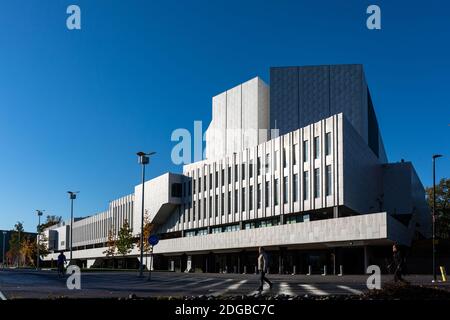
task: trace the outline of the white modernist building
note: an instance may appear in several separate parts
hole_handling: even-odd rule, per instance
[[[313,272],[322,272],[324,266],[333,273],[342,265],[348,273],[362,273],[367,265],[384,261],[393,242],[408,246],[414,238],[429,237],[430,218],[423,187],[411,163],[407,162],[388,163],[364,74],[361,65],[332,66],[271,68],[271,89],[258,77],[213,97],[213,118],[206,132],[206,160],[185,165],[182,174],[169,173],[145,182],[145,211],[161,240],[154,248],[154,268],[178,271],[223,272],[253,272],[256,265],[257,248],[264,245],[271,255],[271,271],[280,273],[307,272],[310,265]],[[120,262],[105,256],[109,231],[115,235],[127,220],[137,241],[140,231],[142,185],[137,185],[134,193],[111,202],[108,210],[73,222],[73,259],[90,266],[104,266]],[[50,249],[54,251],[46,260],[56,259],[58,252],[68,250],[70,224],[46,229]],[[139,253],[137,245],[127,258],[137,264]]]

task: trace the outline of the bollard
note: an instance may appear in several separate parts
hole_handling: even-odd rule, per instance
[[[247,272],[247,267],[248,266],[244,265],[244,272],[242,273],[246,274]]]
[[[255,274],[259,273],[257,271],[257,266],[255,266]]]
[[[338,276],[343,276],[343,265],[340,265],[340,274],[339,272]]]
[[[237,266],[234,266],[233,268],[233,272],[236,273],[237,273]]]
[[[293,266],[293,271],[292,275],[295,275],[296,273],[296,265]]]
[[[313,273],[311,272],[312,270],[311,265],[308,266],[308,271],[307,275],[309,276]]]
[[[323,268],[323,272],[322,276],[326,276],[327,274],[327,267],[325,264]]]

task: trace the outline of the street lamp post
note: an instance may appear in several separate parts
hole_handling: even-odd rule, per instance
[[[2,254],[3,259],[2,259],[3,266],[5,269],[5,246],[6,236],[7,232],[5,231],[3,231],[3,256]]]
[[[37,271],[39,269],[40,253],[40,240],[39,238],[41,230],[40,229],[40,219],[43,214],[43,211],[41,210],[36,210],[38,216],[38,220],[37,237],[36,241],[37,243],[37,256],[36,267]]]
[[[138,152],[137,154],[138,158],[138,163],[142,165],[142,186],[141,209],[141,222],[140,245],[140,260],[139,277],[143,277],[143,267],[144,259],[143,261],[144,239],[144,200],[145,178],[145,166],[150,163],[149,162],[149,156],[153,155],[156,153],[154,152],[146,153],[142,152]]]
[[[70,263],[72,263],[73,239],[73,223],[74,225],[73,216],[73,200],[77,199],[76,198],[77,193],[79,193],[79,191],[74,192],[72,191],[68,191],[67,193],[69,194],[69,198],[71,201],[71,211],[70,230]]]
[[[437,282],[436,269],[436,254],[435,237],[435,233],[436,211],[436,192],[435,171],[435,165],[436,159],[442,157],[442,155],[436,154],[432,156],[433,172],[433,201],[432,222],[432,238],[433,258],[432,256],[433,263],[432,261],[433,267],[433,282]]]

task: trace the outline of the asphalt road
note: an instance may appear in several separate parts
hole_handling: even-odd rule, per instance
[[[0,299],[10,299],[37,298],[42,299],[63,297],[76,298],[94,298],[127,297],[132,293],[139,297],[164,296],[188,296],[211,295],[219,296],[236,295],[254,295],[259,284],[258,276],[254,274],[193,274],[162,272],[153,272],[151,281],[147,281],[147,276],[143,279],[139,278],[137,272],[86,272],[81,274],[81,290],[69,290],[66,285],[67,278],[58,277],[55,271],[15,270],[0,270]],[[302,275],[267,275],[274,284],[273,289],[265,288],[263,293],[271,295],[283,294],[288,295],[339,295],[360,294],[368,290],[366,284],[367,276],[348,275],[343,277],[314,275],[310,276]],[[407,280],[414,284],[430,284],[431,276],[407,276]],[[392,276],[382,276],[382,283],[392,280]],[[439,285],[449,289],[448,283]]]

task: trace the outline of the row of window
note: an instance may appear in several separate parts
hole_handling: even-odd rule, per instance
[[[262,184],[258,183],[256,189],[252,185],[240,189],[240,198],[241,202],[239,203],[239,189],[234,189],[234,200],[232,205],[232,191],[228,191],[227,202],[227,214],[239,213],[239,204],[241,205],[241,211],[246,211],[246,201],[248,198],[248,211],[254,210],[254,192],[256,191],[256,208],[261,210],[262,204]],[[224,203],[225,205],[225,194],[221,192],[220,211],[219,210],[219,195],[212,195],[207,198],[200,199],[192,201],[192,221],[195,221],[196,213],[203,207],[203,213],[209,212],[209,218],[212,218],[213,212],[213,201],[214,199],[215,216],[219,217],[219,212],[225,216]],[[279,205],[279,179],[274,179],[273,194],[273,199],[271,199],[271,181],[264,181],[264,193],[265,191],[264,205],[266,208],[270,206],[270,200],[272,200],[274,206]],[[313,186],[314,198],[319,198],[321,195],[321,185],[320,168],[314,169]],[[327,165],[325,169],[325,196],[330,196],[332,193],[332,169],[331,165]],[[298,174],[294,174],[292,181],[292,202],[299,202]],[[309,171],[303,171],[303,200],[309,200]],[[288,177],[283,177],[283,187],[282,200],[283,204],[288,204],[289,185],[289,181]],[[189,213],[186,220],[191,221]]]
[[[192,187],[193,193],[198,193],[207,190],[207,176],[200,176],[200,169],[198,169],[198,173],[199,179],[192,179]],[[314,137],[314,142],[313,155],[314,159],[320,159],[320,142],[319,137]],[[328,131],[325,135],[325,155],[331,155],[331,133]],[[213,174],[209,173],[209,189],[211,190],[213,185],[218,189],[219,181],[219,171],[215,171],[215,178],[213,184]],[[303,140],[303,161],[308,163],[309,159],[308,153],[309,147],[309,140]],[[293,165],[297,165],[298,144],[294,144],[293,147],[292,159]],[[267,152],[265,160],[265,172],[267,175],[270,171],[269,163],[271,163],[270,154]],[[246,163],[241,163],[241,179],[245,181],[246,175]],[[282,153],[283,168],[287,167],[286,147],[282,149],[283,155]],[[261,158],[258,156],[256,168],[258,177],[261,175]],[[235,163],[234,174],[234,182],[238,182],[239,179],[238,174],[239,165]],[[253,178],[253,161],[249,160],[249,170],[248,172],[249,178]],[[184,192],[183,197],[191,194],[191,183],[186,183],[188,188],[184,188]],[[232,181],[232,172],[231,167],[228,167],[227,172],[227,179],[229,185]],[[221,169],[221,186],[224,186],[225,182],[225,169]],[[274,158],[274,168],[278,168],[278,150],[276,150]]]
[[[280,217],[276,217],[263,220],[251,221],[247,222],[243,225],[244,229],[253,229],[265,227],[276,226],[281,224]],[[240,225],[238,224],[232,224],[234,225],[220,226],[211,228],[211,233],[213,234],[227,232],[237,231],[241,230]],[[286,218],[286,224],[290,224],[310,221],[310,217],[308,213],[303,215],[291,216]],[[201,229],[185,231],[185,237],[199,236],[208,234],[207,228],[203,228]]]

